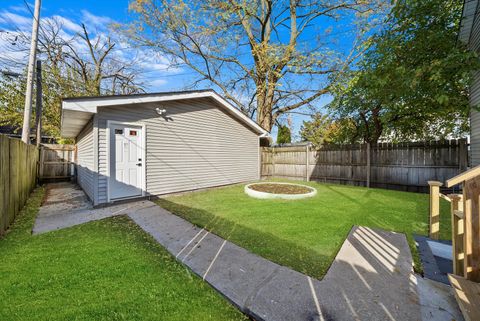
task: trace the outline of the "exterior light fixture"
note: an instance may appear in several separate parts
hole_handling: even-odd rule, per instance
[[[154,109],[156,110],[154,111],[156,111],[158,115],[162,115],[166,113],[166,109],[165,109],[158,107]]]

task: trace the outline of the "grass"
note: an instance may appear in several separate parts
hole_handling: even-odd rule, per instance
[[[211,320],[246,320],[244,316],[209,286],[178,263],[157,243],[126,217],[111,218],[41,235],[32,236],[30,231],[44,192],[41,187],[35,191],[11,230],[0,242],[0,320]]]
[[[158,204],[170,211],[235,243],[261,256],[314,277],[322,278],[325,274],[353,225],[359,225],[405,233],[411,247],[416,272],[422,272],[421,263],[414,244],[413,234],[428,235],[428,220],[429,196],[424,194],[378,189],[308,182],[304,184],[318,188],[317,196],[307,199],[293,201],[283,200],[262,200],[249,197],[243,192],[244,185],[239,185],[163,198],[158,200]],[[442,200],[441,209],[441,238],[450,239],[449,204]]]

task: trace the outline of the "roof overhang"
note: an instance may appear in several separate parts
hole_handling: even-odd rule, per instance
[[[89,121],[93,115],[97,113],[99,108],[110,106],[116,106],[145,103],[173,101],[180,100],[206,98],[210,98],[217,102],[220,107],[224,108],[227,112],[250,128],[259,135],[264,136],[268,136],[268,132],[247,116],[228,102],[221,96],[212,90],[180,92],[168,93],[136,94],[130,95],[106,96],[90,97],[68,98],[62,101],[61,135],[67,138],[75,138]]]
[[[479,0],[465,0],[464,2],[462,16],[458,38],[462,43],[469,44],[475,19],[478,13],[479,7]]]

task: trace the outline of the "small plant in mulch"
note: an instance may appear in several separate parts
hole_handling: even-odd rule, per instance
[[[310,193],[312,190],[309,188],[303,186],[291,184],[281,184],[268,183],[264,184],[253,184],[248,187],[256,191],[275,194],[303,194]]]

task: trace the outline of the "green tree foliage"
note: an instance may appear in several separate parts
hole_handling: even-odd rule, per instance
[[[14,128],[21,128],[23,120],[23,111],[25,100],[24,96],[25,90],[25,82],[20,81],[16,78],[0,74],[0,126],[8,125]]]
[[[354,123],[355,129],[351,134],[351,140],[359,140],[367,142],[376,142],[380,139],[394,140],[411,139],[428,139],[462,135],[468,130],[468,93],[467,89],[472,70],[479,68],[478,58],[461,44],[457,43],[457,37],[462,9],[462,2],[454,0],[399,0],[393,8],[384,31],[374,38],[370,49],[359,62],[356,69],[345,74],[336,85],[334,92],[335,98],[329,107],[333,115],[338,119],[349,119]]]
[[[291,143],[291,132],[288,126],[284,125],[278,125],[277,140],[277,144],[284,144]]]
[[[333,120],[330,116],[319,113],[314,114],[311,121],[303,121],[300,131],[301,140],[310,142],[315,146],[320,146],[324,144],[333,143],[337,144],[354,143],[351,139],[353,135],[352,134],[355,130],[354,124],[349,119]]]
[[[60,138],[61,98],[89,94],[90,92],[82,90],[81,81],[66,77],[56,76],[51,68],[47,65],[42,74],[42,102],[43,106],[42,121],[42,134],[48,136]],[[20,132],[23,125],[23,115],[25,99],[25,74],[18,77],[0,76],[0,125],[7,125],[12,127],[16,132]],[[35,108],[32,109],[33,115],[30,126],[34,126],[35,114]],[[36,104],[36,97],[34,94],[34,107]]]

